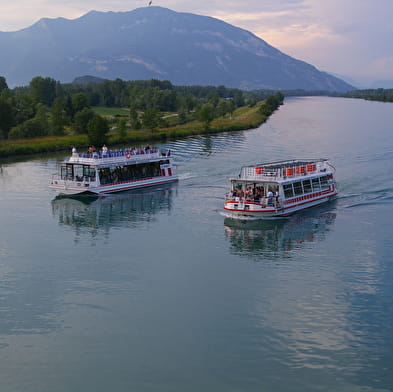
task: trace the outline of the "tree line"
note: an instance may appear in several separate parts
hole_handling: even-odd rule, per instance
[[[5,77],[0,76],[0,139],[19,139],[46,136],[59,136],[67,134],[89,134],[92,138],[96,134],[105,134],[112,125],[92,108],[98,106],[128,108],[129,112],[128,118],[114,119],[116,128],[121,130],[147,128],[153,130],[157,127],[166,125],[165,113],[176,112],[176,120],[180,123],[198,119],[208,125],[213,118],[230,114],[237,108],[255,101],[255,96],[245,94],[242,90],[220,86],[174,86],[168,81],[152,80],[138,81],[108,80],[83,84],[63,84],[51,78],[38,76],[32,79],[28,86],[9,89]]]
[[[393,89],[387,89],[379,88],[377,89],[367,89],[357,90],[351,91],[345,94],[340,95],[348,98],[359,98],[367,100],[379,101],[384,102],[393,102]]]

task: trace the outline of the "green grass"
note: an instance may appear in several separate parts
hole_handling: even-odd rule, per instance
[[[227,117],[218,118],[212,121],[207,129],[200,121],[193,121],[180,125],[174,125],[169,122],[170,127],[159,128],[154,131],[144,129],[127,131],[124,138],[120,139],[118,134],[114,132],[109,133],[108,145],[125,144],[135,144],[165,141],[169,139],[183,138],[188,136],[210,134],[231,131],[237,131],[255,128],[268,119],[258,110],[263,102],[251,107],[245,107],[239,108],[233,113],[231,118]],[[85,149],[88,144],[87,135],[70,135],[68,136],[56,136],[31,139],[12,140],[0,141],[0,158],[5,158],[11,156],[22,155],[69,150],[73,146]],[[105,116],[124,115],[128,115],[128,109],[105,108],[101,107],[95,109],[99,114]]]

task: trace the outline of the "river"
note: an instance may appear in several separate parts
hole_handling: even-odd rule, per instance
[[[259,129],[170,142],[159,147],[171,149],[180,177],[178,184],[118,194],[95,200],[59,199],[48,186],[49,179],[63,155],[0,163],[0,390],[7,392],[126,392],[262,392],[355,391],[384,392],[393,390],[393,104],[341,98],[308,97],[289,99]],[[237,175],[242,165],[282,159],[326,157],[335,165],[339,195],[335,201],[282,220],[263,222],[234,223],[221,215],[229,177]]]

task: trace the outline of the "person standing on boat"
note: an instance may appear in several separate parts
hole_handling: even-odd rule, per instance
[[[103,157],[106,157],[108,152],[108,149],[106,145],[104,144],[102,148],[102,153]]]
[[[270,189],[267,194],[268,201],[268,205],[271,205],[269,206],[273,205],[273,193]]]
[[[93,153],[95,150],[94,146],[90,145],[89,146],[87,151],[88,157],[92,157]]]
[[[279,194],[278,190],[274,192],[275,206],[278,207],[279,205]]]

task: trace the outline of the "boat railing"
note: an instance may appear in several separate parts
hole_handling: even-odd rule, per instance
[[[158,149],[154,148],[154,149],[145,150],[141,149],[121,150],[111,150],[105,153],[101,152],[85,153],[81,153],[73,152],[69,162],[74,163],[78,163],[80,162],[96,164],[103,163],[108,163],[131,160],[145,160],[151,158],[167,157],[167,154],[162,154]]]

